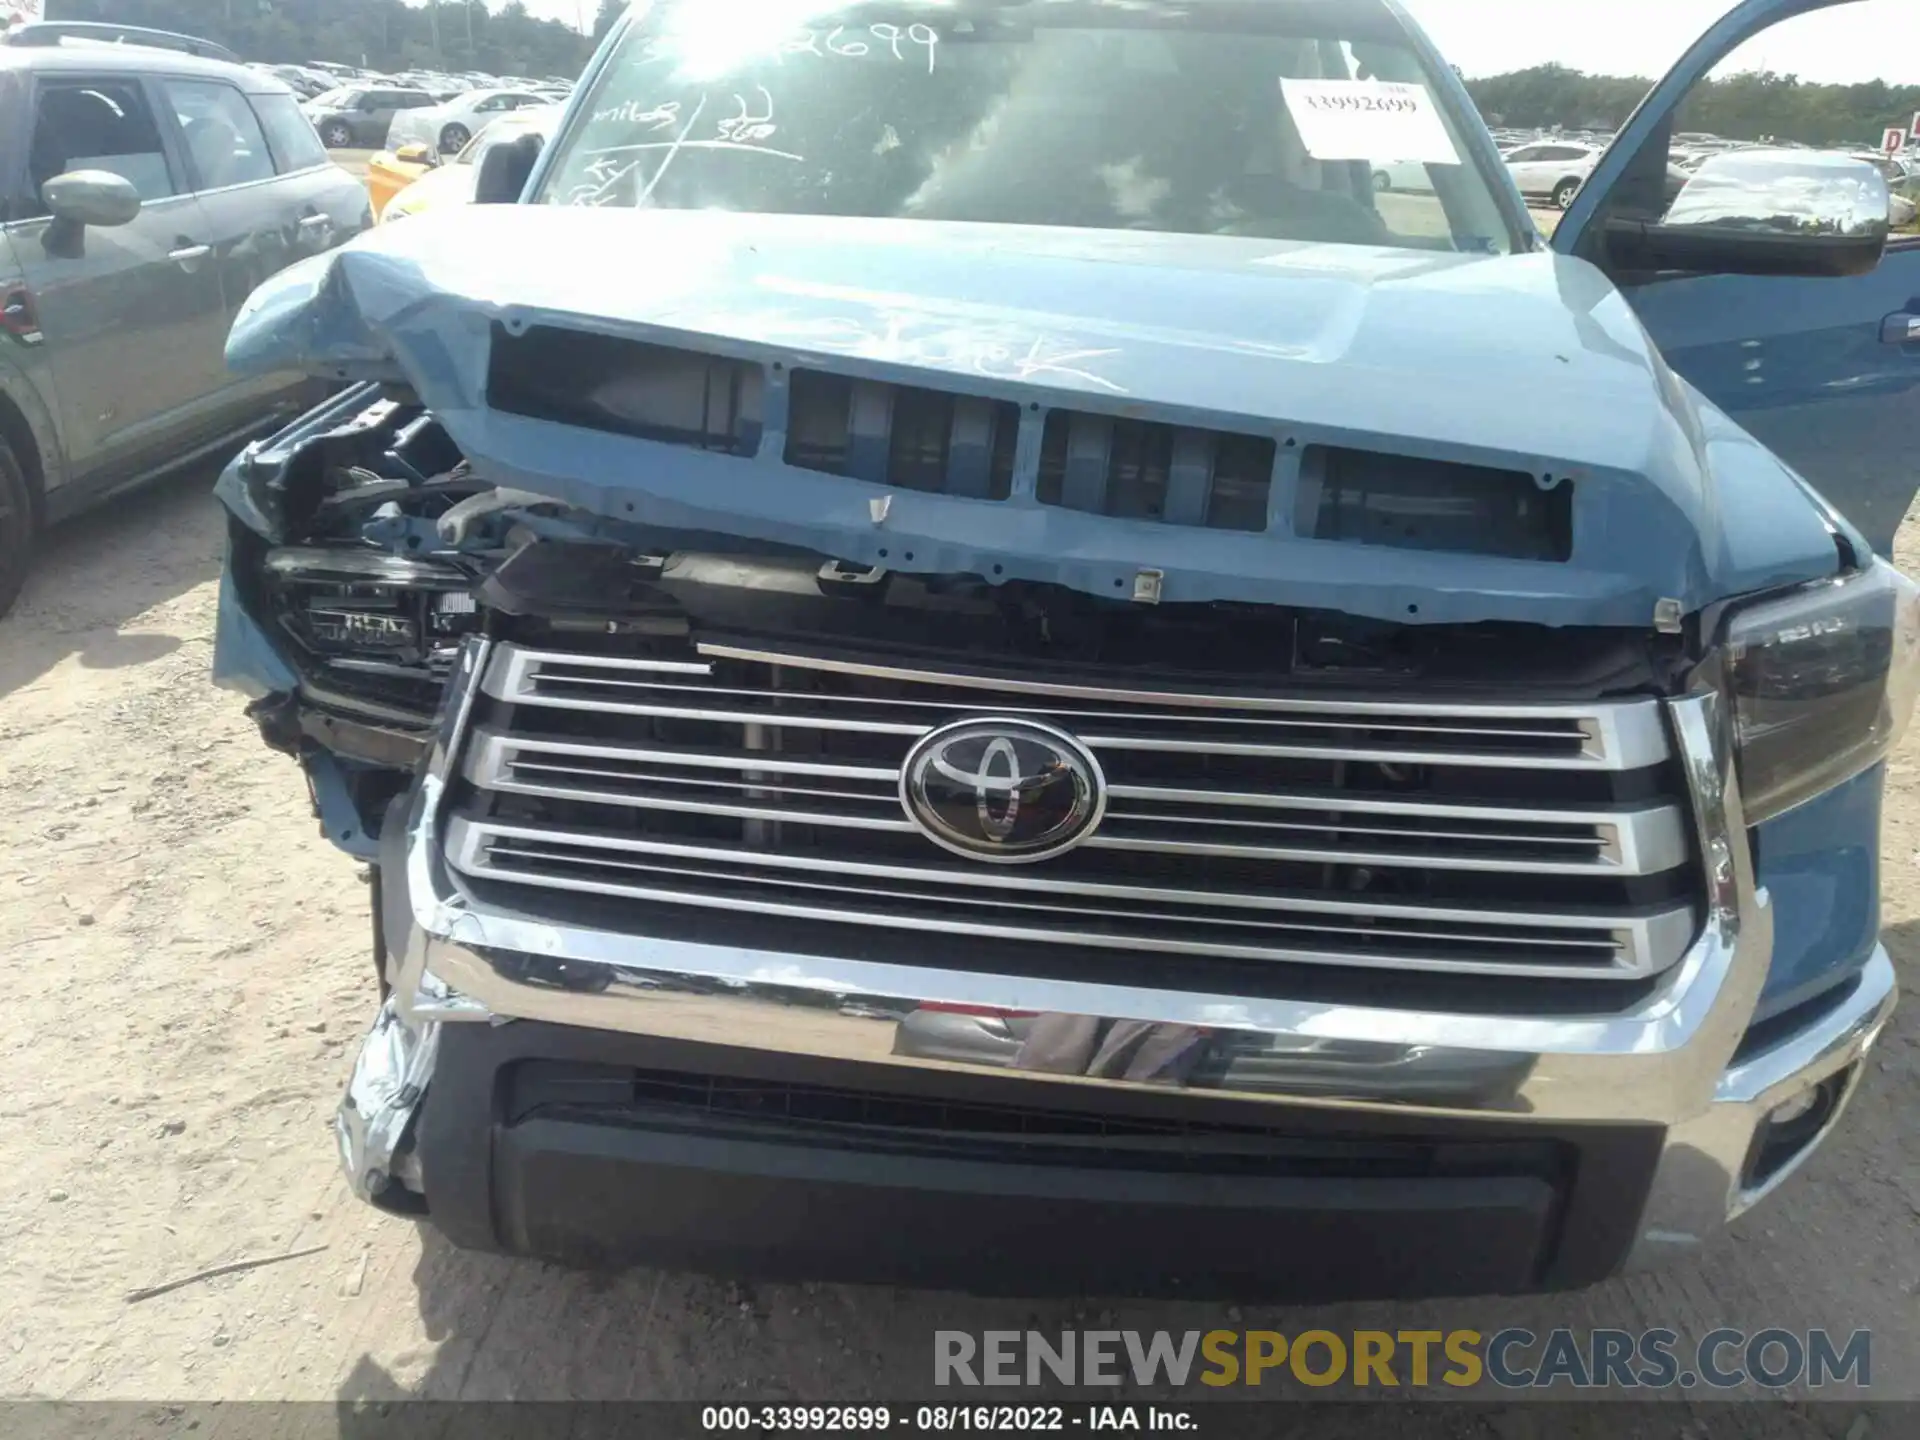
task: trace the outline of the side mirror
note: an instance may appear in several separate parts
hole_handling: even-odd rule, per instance
[[[1609,246],[1618,263],[1636,270],[1808,277],[1850,277],[1873,272],[1884,255],[1891,231],[1892,200],[1885,176],[1873,164],[1836,154],[1791,150],[1729,152],[1701,163],[1656,225],[1620,219],[1608,225]]]
[[[42,187],[41,198],[56,220],[72,227],[116,227],[130,223],[141,212],[142,199],[132,182],[115,173],[98,170],[68,171],[47,181]]]
[[[395,159],[409,164],[432,165],[437,163],[437,158],[431,149],[423,143],[414,142],[400,146],[394,153]]]
[[[528,132],[512,140],[491,145],[481,159],[475,182],[474,204],[509,204],[519,202],[543,145],[542,137]]]

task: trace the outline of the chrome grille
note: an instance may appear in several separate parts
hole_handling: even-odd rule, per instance
[[[464,795],[448,827],[450,864],[471,881],[777,918],[1176,956],[1542,976],[1642,978],[1678,960],[1697,929],[1687,830],[1658,703],[1503,707],[1315,699],[1244,693],[1184,693],[903,666],[710,642],[663,659],[499,647],[480,682],[484,697],[463,752]],[[1107,812],[1097,831],[1070,854],[1016,870],[959,859],[925,839],[900,804],[900,763],[916,737],[953,718],[993,715],[1041,719],[1069,730],[1097,754],[1109,780]]]

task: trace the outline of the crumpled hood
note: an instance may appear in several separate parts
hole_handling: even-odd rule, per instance
[[[1420,623],[1505,620],[1646,628],[1662,598],[1692,611],[1713,600],[1833,573],[1834,535],[1792,472],[1670,373],[1623,299],[1591,265],[1550,254],[1491,257],[1221,238],[808,217],[495,206],[423,214],[280,273],[247,301],[228,344],[230,366],[247,374],[290,370],[410,382],[483,477],[620,520],[804,546],[859,564],[1048,581],[1113,596],[1141,570],[1158,571],[1164,601],[1224,599],[1308,606]],[[783,466],[776,435],[758,459],[717,455],[496,412],[484,400],[492,325],[565,325],[873,378],[1194,426],[1533,472],[1574,483],[1573,555],[1559,563],[1301,539],[1281,520],[1265,535],[1111,518],[1038,504],[899,491],[881,508],[873,484]]]

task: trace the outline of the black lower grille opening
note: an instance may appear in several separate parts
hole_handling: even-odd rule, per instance
[[[543,1114],[710,1132],[751,1134],[865,1149],[937,1151],[1026,1164],[1056,1162],[1080,1168],[1106,1166],[1174,1172],[1417,1179],[1441,1176],[1517,1174],[1559,1176],[1570,1170],[1572,1157],[1554,1142],[1443,1140],[1305,1132],[1293,1127],[1060,1108],[1016,1101],[945,1098],[827,1085],[572,1062],[530,1061],[514,1066],[507,1099],[508,1123]]]

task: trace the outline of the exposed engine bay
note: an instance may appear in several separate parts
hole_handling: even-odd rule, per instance
[[[1368,689],[1485,703],[1524,685],[1528,701],[1671,694],[1691,661],[1687,634],[1512,624],[1402,625],[1326,612],[1237,603],[1159,604],[1149,593],[1110,600],[1055,586],[966,575],[909,574],[846,564],[836,557],[712,534],[663,533],[493,485],[475,473],[435,416],[403,387],[362,384],[245,455],[221,483],[232,519],[233,597],[296,668],[295,684],[268,686],[244,657],[223,657],[219,667],[255,696],[250,711],[271,747],[306,759],[329,837],[355,853],[371,855],[384,806],[402,790],[429,740],[445,681],[462,641],[476,633],[623,654],[682,652],[705,638],[747,638],[864,655],[1112,682],[1117,675],[1153,675],[1155,685],[1363,693]]]

